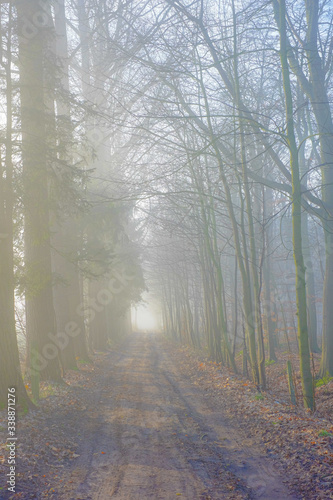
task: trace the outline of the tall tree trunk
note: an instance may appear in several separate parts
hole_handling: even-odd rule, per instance
[[[91,309],[93,312],[93,316],[89,322],[90,340],[90,344],[92,348],[97,350],[102,351],[106,350],[107,346],[107,318],[106,307],[99,304],[95,309]],[[99,291],[105,289],[106,287],[105,281],[101,278],[100,279],[96,279],[89,282],[89,295],[91,300],[95,301]]]
[[[321,160],[323,165],[322,170],[322,197],[325,207],[324,221],[323,226],[325,234],[325,244],[326,260],[323,299],[323,334],[322,355],[320,371],[322,376],[329,374],[333,376],[333,309],[332,305],[333,287],[333,127],[332,114],[325,84],[325,75],[322,62],[318,50],[317,36],[318,30],[318,18],[319,4],[318,0],[305,0],[308,29],[307,31],[306,50],[312,90],[310,98],[317,123],[319,132]]]
[[[75,355],[85,360],[89,359],[84,320],[82,313],[83,309],[82,305],[83,299],[80,288],[81,277],[77,263],[78,259],[78,249],[80,240],[79,231],[79,220],[73,213],[58,225],[54,238],[55,251],[53,255],[53,260],[58,274],[64,279],[65,284],[58,284],[54,289],[57,320],[63,324],[74,322],[77,326],[77,334],[73,339],[69,339],[68,352],[63,353],[63,360],[65,367],[75,366]],[[58,133],[60,150],[60,164],[65,163],[67,172],[59,172],[61,182],[65,179],[69,169],[72,168],[73,159],[67,152],[68,146],[62,142],[70,139],[72,132],[70,124],[71,112],[69,101],[69,93],[70,89],[69,80],[68,46],[66,24],[65,5],[63,0],[58,0],[58,7],[55,13],[56,49],[60,85],[57,101],[58,121],[62,130]]]
[[[286,21],[285,0],[280,0],[274,3],[275,13],[280,35],[280,53],[283,81],[284,88],[287,128],[287,140],[290,153],[290,161],[292,177],[292,215],[293,237],[293,247],[296,275],[296,302],[298,321],[298,338],[300,361],[300,367],[303,395],[304,406],[313,410],[314,404],[313,383],[311,371],[309,343],[307,321],[307,308],[305,274],[305,270],[302,247],[302,225],[301,212],[302,208],[301,201],[302,194],[301,187],[298,157],[298,150],[295,137],[294,129],[293,114],[292,95],[287,54]]]
[[[318,345],[317,332],[317,321],[316,298],[315,284],[313,264],[310,247],[310,243],[308,221],[308,215],[305,214],[302,221],[302,235],[304,252],[304,259],[306,267],[307,302],[308,312],[308,324],[310,348],[311,352],[315,353],[319,353],[320,349]]]
[[[303,251],[306,274],[307,305],[308,309],[308,327],[310,346],[311,352],[317,353],[321,352],[318,345],[317,334],[317,322],[316,299],[315,282],[309,235],[309,218],[307,212],[302,218],[302,231]],[[311,124],[310,119],[305,116],[308,110],[301,106],[304,101],[304,94],[298,85],[297,106],[301,108],[298,114],[298,118],[295,125],[299,140],[301,144],[299,148],[299,159],[300,173],[304,187],[308,188],[308,169],[305,154],[305,140],[309,135],[309,128],[312,137]]]
[[[250,245],[250,260],[253,285],[254,305],[254,316],[258,339],[258,366],[259,382],[262,388],[266,389],[265,360],[265,355],[263,335],[261,315],[260,296],[260,290],[258,272],[257,256],[255,238],[255,234],[252,205],[247,168],[246,150],[244,124],[244,112],[241,99],[238,69],[238,46],[237,48],[236,16],[234,2],[232,0],[233,16],[234,42],[234,73],[235,95],[235,104],[237,108],[240,133],[241,164],[243,185],[245,195],[246,211],[248,220],[248,224]]]
[[[236,254],[238,264],[242,280],[243,290],[242,296],[245,319],[246,334],[248,342],[250,361],[253,381],[257,384],[259,383],[259,374],[256,350],[255,325],[253,314],[252,299],[251,282],[247,254],[246,238],[243,236],[243,253],[239,227],[234,208],[234,205],[229,184],[224,171],[224,164],[219,146],[214,135],[213,128],[210,117],[210,110],[205,88],[201,81],[201,87],[205,102],[205,111],[207,116],[208,128],[207,130],[210,135],[210,139],[217,158],[220,178],[222,182],[225,194],[228,213],[231,221]],[[242,206],[241,215],[241,232],[245,233],[244,220],[244,211]]]
[[[69,261],[70,255],[66,243],[65,235],[62,227],[58,226],[52,238],[52,263],[53,271],[56,277],[56,281],[53,287],[53,295],[56,319],[59,336],[65,332],[68,325],[73,319],[71,315],[71,280],[72,276],[71,269],[72,265]],[[65,334],[61,345],[60,356],[63,369],[72,369],[76,367],[76,363],[74,345],[74,339]]]
[[[319,0],[305,0],[307,24],[307,33],[305,47],[310,77],[308,80],[295,59],[293,51],[289,44],[288,55],[291,67],[304,91],[310,99],[318,128],[322,169],[322,198],[324,205],[324,210],[322,215],[325,240],[325,272],[323,298],[323,332],[322,355],[320,372],[321,376],[328,374],[333,375],[333,309],[331,305],[331,300],[333,292],[333,123],[330,103],[326,87],[324,67],[318,49],[318,26]],[[274,0],[276,6],[277,0]]]
[[[41,8],[38,0],[25,1],[17,0],[19,39],[19,59],[21,102],[23,178],[25,217],[25,267],[27,287],[26,300],[27,336],[36,351],[35,360],[32,367],[33,372],[40,374],[41,378],[57,380],[61,379],[60,367],[57,347],[52,339],[56,336],[57,330],[53,304],[49,214],[46,124],[46,117],[44,89],[44,60],[47,38],[53,35],[49,27],[35,27],[34,22],[40,13]],[[33,35],[26,32],[28,23],[35,28]]]
[[[0,341],[1,345],[0,354],[1,377],[0,382],[0,409],[8,403],[8,388],[15,388],[18,402],[24,405],[31,405],[23,383],[20,363],[15,324],[14,279],[13,236],[13,205],[14,201],[13,184],[12,139],[12,108],[11,61],[12,7],[10,6],[8,23],[7,61],[5,66],[6,78],[6,102],[7,112],[6,141],[5,145],[6,149],[6,166],[5,170],[0,164],[0,285]]]
[[[267,211],[272,209],[273,199],[271,189],[263,187],[263,222],[265,226],[264,231],[264,239],[265,253],[263,265],[264,304],[264,323],[268,340],[269,359],[276,361],[275,345],[274,324],[272,320],[272,306],[273,302],[271,296],[271,275],[270,275],[272,266],[270,252],[271,252],[272,230],[272,224],[267,218]]]

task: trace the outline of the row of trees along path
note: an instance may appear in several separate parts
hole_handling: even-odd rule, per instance
[[[143,274],[160,303],[165,331],[173,338],[203,349],[215,360],[237,370],[236,356],[242,354],[242,368],[262,390],[267,386],[265,366],[275,360],[278,343],[289,345],[297,338],[304,407],[314,409],[314,377],[333,377],[333,246],[333,125],[331,104],[332,72],[332,5],[324,0],[258,2],[157,0],[118,2],[90,0],[0,1],[2,105],[1,135],[0,216],[0,403],[5,405],[8,387],[16,385],[21,403],[31,404],[22,376],[30,383],[36,401],[41,380],[61,381],[65,371],[96,349],[100,350],[130,329],[130,310],[145,288]],[[315,373],[311,355],[322,351],[319,373]]]

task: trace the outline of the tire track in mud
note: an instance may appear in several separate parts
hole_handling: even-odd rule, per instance
[[[222,457],[223,462],[227,464],[228,469],[238,477],[250,490],[250,498],[273,500],[295,500],[299,498],[288,492],[280,473],[267,455],[265,449],[248,436],[244,436],[243,431],[237,427],[237,420],[231,422],[224,417],[222,413],[217,410],[212,397],[203,399],[203,391],[189,382],[181,376],[172,359],[165,356],[162,351],[163,360],[161,364],[165,366],[163,373],[166,380],[173,388],[175,392],[182,401],[188,413],[201,430],[203,436],[213,455]],[[178,415],[180,423],[184,422],[183,414]]]
[[[118,500],[172,499],[181,498],[190,500],[235,499],[297,500],[286,490],[281,478],[267,457],[250,439],[241,438],[235,422],[232,427],[214,406],[214,400],[204,396],[204,391],[182,375],[168,353],[163,348],[157,337],[147,334],[131,336],[119,355],[113,352],[96,372],[100,372],[98,390],[87,389],[86,404],[90,409],[91,416],[78,422],[82,439],[75,467],[63,472],[65,487],[62,495],[56,497],[65,500],[104,500],[111,498]]]

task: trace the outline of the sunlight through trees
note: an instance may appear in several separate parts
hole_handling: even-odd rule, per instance
[[[262,392],[267,389],[266,365],[279,359],[279,351],[298,351],[304,407],[315,409],[315,379],[333,376],[333,130],[332,107],[333,9],[330,2],[315,0],[234,1],[134,0],[129,1],[5,0],[0,1],[1,52],[0,243],[0,404],[4,406],[9,383],[16,385],[23,403],[31,405],[31,386],[37,403],[40,383],[49,380],[61,382],[66,372],[130,333],[133,328],[160,331],[173,340],[203,350],[213,360],[249,377]],[[148,290],[154,306],[145,308],[143,298]],[[320,369],[314,363],[320,353]]]

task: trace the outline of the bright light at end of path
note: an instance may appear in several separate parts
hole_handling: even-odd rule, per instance
[[[141,330],[156,331],[158,328],[157,319],[152,311],[144,307],[140,307],[133,311],[133,327],[139,329],[137,330]]]

